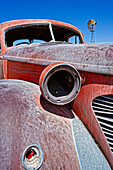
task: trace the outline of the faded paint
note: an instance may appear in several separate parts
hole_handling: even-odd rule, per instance
[[[98,145],[113,170],[113,157],[106,139],[91,107],[91,103],[94,98],[100,95],[113,94],[113,43],[103,44],[82,44],[76,45],[58,42],[51,42],[39,44],[22,45],[17,47],[6,47],[4,40],[4,31],[13,26],[35,23],[40,23],[50,22],[50,20],[20,20],[18,21],[12,21],[1,24],[1,37],[2,55],[5,55],[2,58],[4,63],[3,67],[5,78],[10,78],[21,79],[37,83],[38,85],[40,74],[47,65],[59,62],[66,62],[73,65],[77,69],[78,69],[83,80],[82,83],[82,87],[78,96],[70,105],[72,106],[73,110],[82,121]],[[19,167],[21,169],[20,159],[22,155],[22,151],[32,142],[37,142],[41,147],[45,155],[42,169],[56,169],[61,167],[63,169],[79,169],[78,160],[74,148],[71,131],[71,120],[73,115],[68,106],[55,106],[49,103],[42,97],[40,97],[39,87],[36,85],[31,85],[27,86],[27,84],[22,85],[13,81],[11,85],[13,89],[9,91],[8,86],[9,82],[6,81],[6,84],[0,84],[2,91],[0,91],[1,95],[1,124],[2,134],[1,138],[2,144],[2,159],[1,166]],[[56,21],[51,21],[51,23],[69,27],[77,31],[79,31],[76,27]],[[25,91],[21,91],[23,86],[26,86]],[[79,32],[82,38],[83,37],[81,32]],[[11,155],[10,159],[8,155]]]
[[[7,60],[21,62],[42,65],[47,65],[52,64],[58,62],[66,62],[72,65],[77,69],[83,71],[99,73],[113,75],[113,44],[111,43],[105,44],[107,43],[101,44],[78,44],[69,44],[54,42],[50,43],[36,44],[32,44],[13,48],[6,52],[2,59]]]
[[[3,77],[3,64],[1,59],[0,62],[0,79],[3,79],[4,75]]]
[[[75,31],[78,32],[78,33],[80,36],[83,42],[84,43],[85,43],[83,35],[81,31],[76,27],[70,24],[65,23],[58,21],[51,20],[45,19],[23,19],[21,20],[17,20],[5,22],[1,24],[0,23],[1,33],[1,42],[2,50],[2,54],[3,56],[5,52],[11,48],[13,47],[7,47],[5,46],[4,37],[4,32],[8,29],[12,27],[18,26],[21,25],[38,24],[43,23],[41,24],[49,23],[54,24],[56,25],[65,27],[70,28]]]
[[[27,64],[20,62],[16,62],[8,61],[7,65],[8,63],[7,72],[8,72],[7,77],[9,79],[17,79],[24,80],[36,83],[38,84],[39,82],[39,80],[41,73],[46,66],[42,65],[38,65],[29,63],[25,63]]]
[[[72,170],[78,170],[80,169],[78,160],[73,140],[72,132],[71,128],[72,120],[74,116],[72,112],[68,106],[56,106],[47,102],[40,94],[39,86],[32,83],[32,84],[27,82],[16,80],[1,80],[0,83],[0,128],[1,132],[0,135],[0,148],[1,153],[0,166],[0,170],[13,169],[19,170],[23,169],[22,164],[22,154],[25,148],[31,144],[35,144],[39,145],[42,149],[44,156],[44,160],[42,165],[40,169],[45,170],[61,169]]]
[[[98,74],[84,73],[86,77],[86,81],[82,87],[80,92],[75,100],[73,104],[73,110],[80,119],[81,119],[85,126],[93,137],[95,141],[98,145],[104,156],[105,156],[111,167],[113,170],[113,156],[111,151],[104,134],[98,122],[92,109],[92,108],[91,104],[94,98],[101,95],[112,94],[113,94],[113,76],[109,77],[110,76],[105,76]]]

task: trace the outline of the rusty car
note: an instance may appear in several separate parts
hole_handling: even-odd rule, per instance
[[[78,145],[76,142],[77,139],[82,132],[78,133],[78,137],[73,140],[73,135],[74,131],[72,125],[72,120],[75,119],[83,123],[75,123],[76,129],[80,130],[81,127],[86,130],[97,147],[110,168],[113,169],[113,43],[104,43],[86,44],[82,32],[76,27],[69,24],[58,21],[43,19],[23,19],[21,20],[17,20],[5,22],[0,24],[0,80],[0,107],[0,117],[1,123],[0,125],[1,131],[0,135],[1,157],[2,158],[0,163],[1,169],[24,169],[22,168],[29,169],[68,169],[66,170],[84,169],[81,164],[81,159],[79,156],[79,151],[76,147],[85,140],[85,135],[83,140],[79,140]],[[82,149],[82,155],[86,154]]]

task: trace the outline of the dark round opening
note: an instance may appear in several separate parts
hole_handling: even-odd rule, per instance
[[[56,97],[60,97],[65,96],[69,94],[71,94],[69,93],[73,90],[74,84],[74,79],[71,73],[66,70],[60,70],[56,72],[52,75],[51,76],[48,82],[48,89],[51,94]]]

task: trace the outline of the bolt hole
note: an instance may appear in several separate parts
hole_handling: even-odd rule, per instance
[[[77,74],[76,76],[75,74],[75,78],[78,78]]]
[[[57,102],[60,102],[60,100],[57,100]]]

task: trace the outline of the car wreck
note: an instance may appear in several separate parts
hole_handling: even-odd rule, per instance
[[[79,143],[82,143],[83,141],[76,142],[80,134],[73,139],[73,134],[80,125],[79,131],[82,126],[82,131],[86,131],[95,142],[97,147],[99,147],[102,158],[106,163],[107,169],[113,169],[113,43],[85,44],[84,38],[82,32],[76,27],[59,21],[35,19],[28,19],[24,20],[20,20],[10,21],[0,24],[0,80],[0,94],[0,117],[1,123],[0,127],[1,131],[1,153],[2,157],[0,164],[2,170],[7,168],[16,169],[71,169],[84,169],[85,165],[85,161],[81,163],[84,158],[79,156]],[[75,128],[73,131],[72,122],[73,118],[76,118]],[[78,124],[77,121],[83,122]]]

